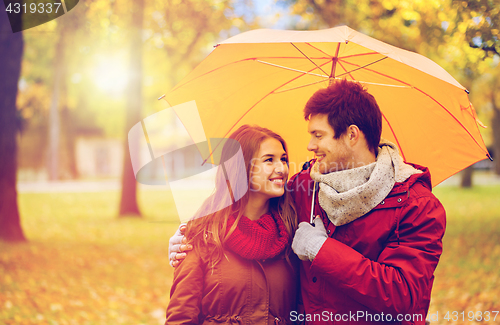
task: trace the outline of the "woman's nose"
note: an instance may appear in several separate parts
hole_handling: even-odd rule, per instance
[[[285,173],[287,169],[287,165],[283,161],[279,161],[275,169],[275,173],[280,174],[281,174]]]

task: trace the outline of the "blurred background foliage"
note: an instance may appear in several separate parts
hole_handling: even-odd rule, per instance
[[[206,56],[217,42],[243,31],[256,28],[316,29],[332,27],[343,24],[390,44],[425,55],[442,66],[471,91],[470,97],[483,123],[491,127],[483,130],[484,139],[496,156],[495,144],[500,142],[494,131],[499,128],[499,54],[500,4],[494,0],[455,1],[421,0],[417,1],[381,0],[306,0],[250,1],[199,0],[170,1],[146,1],[143,14],[144,20],[141,34],[143,47],[142,104],[140,115],[144,117],[164,108],[156,99],[175,85]],[[18,101],[19,116],[23,126],[20,139],[19,164],[21,180],[47,179],[71,179],[80,177],[74,151],[77,137],[109,137],[123,140],[125,135],[127,81],[129,77],[128,63],[130,59],[131,5],[127,0],[90,0],[81,3],[72,11],[56,20],[24,32],[25,45]],[[49,113],[51,105],[57,105],[61,125],[57,156],[59,165],[57,176],[48,175],[50,160],[48,129],[51,124]],[[61,77],[56,86],[55,70],[61,70]],[[58,98],[53,98],[57,87],[59,94]]]
[[[25,47],[18,105],[23,124],[19,165],[20,169],[34,169],[42,175],[47,167],[48,144],[46,134],[50,122],[49,113],[54,91],[54,73],[57,68],[64,70],[59,86],[61,94],[57,104],[61,120],[61,138],[71,143],[61,142],[59,153],[61,164],[56,178],[72,178],[79,177],[69,158],[64,160],[65,151],[71,151],[77,135],[93,135],[124,139],[125,108],[127,79],[129,78],[131,8],[132,1],[86,1],[79,4],[75,10],[56,20],[24,32]],[[141,36],[143,44],[143,102],[142,117],[164,108],[155,99],[172,87],[209,53],[212,46],[216,44],[221,30],[228,30],[239,22],[229,1],[148,1],[144,8],[144,23]],[[41,158],[32,160],[33,155]]]
[[[218,42],[244,31],[257,28],[320,29],[344,24],[387,43],[427,56],[442,66],[468,89],[479,118],[488,128],[480,130],[496,162],[482,166],[492,171],[479,174],[483,184],[500,175],[500,1],[494,0],[192,0],[86,0],[58,19],[23,32],[24,44],[21,76],[18,82],[16,119],[9,122],[17,126],[17,175],[22,228],[30,242],[16,245],[0,242],[0,324],[162,324],[172,273],[166,259],[167,239],[177,227],[178,221],[171,195],[167,192],[135,189],[135,179],[114,187],[125,174],[127,129],[141,119],[167,107],[156,98],[167,92],[207,56]],[[480,185],[470,189],[460,189],[452,181],[434,189],[448,211],[448,225],[442,260],[437,270],[430,312],[450,310],[500,310],[498,270],[500,263],[498,185]],[[115,182],[110,191],[105,182],[89,190],[80,187],[76,193],[55,185],[72,180]],[[143,219],[116,220],[117,214],[142,215]],[[138,73],[140,92],[132,92],[129,86]],[[9,211],[0,209],[0,226],[10,218]],[[136,202],[134,207],[123,210],[123,202]],[[29,189],[35,181],[41,184],[32,194]],[[14,198],[1,191],[0,201]]]

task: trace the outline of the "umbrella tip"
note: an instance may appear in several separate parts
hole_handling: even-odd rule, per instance
[[[493,161],[493,158],[489,155],[491,154],[487,153],[487,158],[491,161]]]
[[[159,100],[163,99],[165,96],[165,94],[161,96],[157,99]]]
[[[470,94],[470,91],[466,89],[465,88],[465,92],[468,94]]]

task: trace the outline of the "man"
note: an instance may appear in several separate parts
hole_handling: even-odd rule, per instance
[[[359,324],[389,321],[406,324],[424,324],[429,305],[434,272],[440,257],[445,226],[445,210],[431,192],[430,174],[427,168],[403,163],[395,145],[380,140],[382,125],[382,116],[376,101],[360,84],[343,80],[315,93],[307,103],[304,112],[311,138],[308,149],[316,154],[318,159],[311,167],[294,176],[289,183],[290,190],[294,198],[300,224],[292,243],[293,250],[303,261],[300,272],[302,293],[306,319],[313,323],[349,322]],[[315,198],[313,215],[319,216],[314,222],[315,227],[309,224],[314,191]],[[319,186],[319,190],[313,191],[315,181]]]
[[[304,110],[311,139],[307,149],[315,153],[317,160],[292,177],[287,186],[294,199],[300,224],[292,243],[293,250],[303,261],[300,268],[301,292],[304,310],[290,315],[292,321],[304,321],[308,324],[424,324],[429,306],[434,271],[441,255],[445,223],[445,210],[431,192],[430,174],[427,168],[403,162],[395,145],[381,140],[382,115],[374,98],[358,83],[342,80],[316,92],[309,100]],[[311,225],[309,216],[317,216]]]

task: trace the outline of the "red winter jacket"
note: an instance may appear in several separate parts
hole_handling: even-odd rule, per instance
[[[442,250],[442,239],[445,229],[445,210],[439,201],[431,192],[430,174],[428,169],[417,165],[412,165],[424,172],[412,176],[403,183],[396,183],[387,198],[367,214],[345,225],[336,227],[329,220],[325,212],[319,204],[316,196],[314,212],[322,217],[329,237],[318,253],[313,262],[303,261],[300,268],[301,292],[305,311],[303,315],[291,314],[292,320],[300,321],[305,318],[307,324],[424,324],[429,306],[435,269],[438,263]],[[299,222],[309,222],[311,206],[313,184],[309,169],[293,176],[288,185],[296,204]]]

